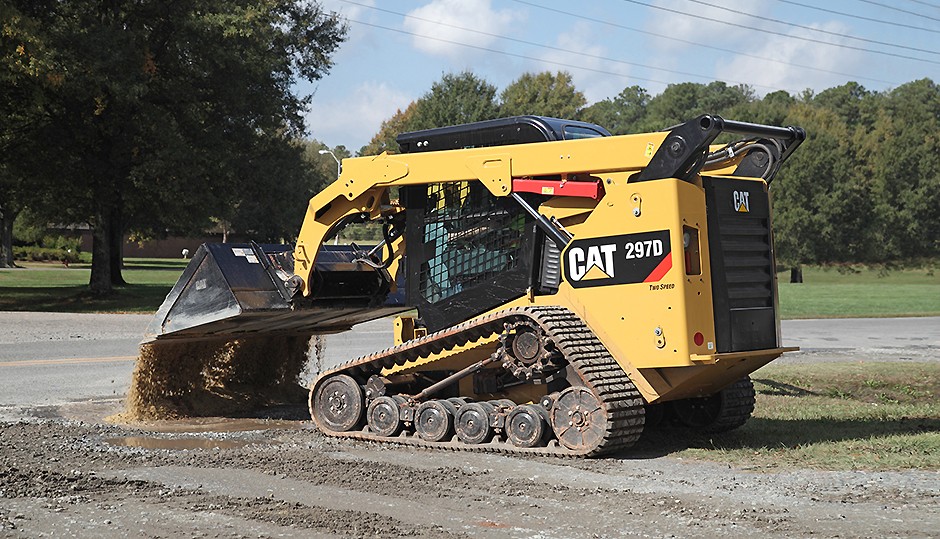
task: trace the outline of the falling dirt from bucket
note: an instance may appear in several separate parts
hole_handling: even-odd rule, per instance
[[[109,419],[119,422],[239,414],[265,406],[304,403],[308,392],[299,383],[299,378],[307,363],[311,340],[309,336],[277,336],[273,337],[253,337],[229,341],[159,341],[142,344],[126,402],[126,411]]]

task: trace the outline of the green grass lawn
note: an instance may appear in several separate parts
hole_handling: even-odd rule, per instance
[[[130,258],[125,260],[125,268],[122,274],[128,285],[116,288],[112,295],[105,297],[96,297],[88,291],[90,264],[83,263],[73,264],[67,268],[59,263],[18,263],[23,269],[0,269],[0,310],[16,311],[71,312],[87,313],[92,312],[130,312],[151,313],[157,309],[186,266],[187,261],[180,259],[138,259]]]
[[[789,271],[778,274],[781,314],[783,318],[887,317],[904,316],[940,316],[940,272],[921,269],[896,270],[883,274],[874,269],[865,269],[852,273],[840,272],[836,269],[805,267],[804,272],[804,282],[799,284],[788,283]]]
[[[805,466],[823,469],[940,469],[940,363],[829,363],[792,365],[772,364],[751,375],[758,395],[754,415],[742,428],[719,436],[707,436],[682,430],[659,429],[644,435],[636,449],[685,457],[731,462],[738,465],[772,468],[784,466]]]

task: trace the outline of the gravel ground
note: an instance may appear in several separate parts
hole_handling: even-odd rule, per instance
[[[166,425],[173,431],[143,431],[86,421],[82,417],[98,417],[120,406],[116,401],[107,401],[46,410],[47,417],[0,423],[0,536],[204,537],[543,537],[547,538],[768,536],[772,537],[932,537],[940,527],[940,473],[929,471],[875,472],[830,472],[811,470],[749,470],[721,464],[668,457],[636,457],[655,450],[641,442],[637,452],[595,460],[526,459],[496,455],[425,450],[338,441],[324,437],[301,421],[233,420],[230,427],[250,430],[221,432],[223,422]],[[285,409],[281,416],[298,417],[304,411]]]
[[[753,469],[663,455],[644,438],[633,451],[595,460],[568,460],[426,450],[333,440],[310,428],[302,408],[270,410],[265,419],[208,419],[155,424],[143,429],[106,424],[101,419],[122,408],[117,398],[99,398],[37,406],[0,408],[0,537],[76,536],[83,537],[538,537],[542,538],[763,536],[768,537],[938,537],[940,528],[940,473],[935,471],[849,472],[773,468]],[[937,361],[940,351],[933,342],[890,343],[890,358],[900,361]],[[841,360],[854,352],[841,345],[830,351],[818,347],[795,356],[791,362]],[[877,343],[853,353],[884,359]],[[0,377],[22,367],[0,369]]]

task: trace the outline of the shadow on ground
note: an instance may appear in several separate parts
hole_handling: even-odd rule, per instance
[[[640,459],[661,457],[688,449],[731,450],[737,449],[760,450],[771,448],[791,448],[816,444],[879,438],[898,435],[911,435],[940,432],[940,419],[934,418],[913,417],[893,420],[846,420],[824,419],[788,420],[752,418],[740,429],[724,433],[710,435],[679,426],[667,425],[647,429],[634,447],[614,455],[619,458]]]
[[[155,312],[167,295],[171,287],[164,285],[135,284],[115,287],[111,294],[103,296],[92,294],[86,285],[47,287],[0,287],[0,310],[5,311],[59,312],[84,313],[111,312],[129,312],[140,313]]]

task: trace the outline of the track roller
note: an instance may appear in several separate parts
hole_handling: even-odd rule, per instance
[[[370,428],[375,434],[386,437],[390,437],[398,435],[402,430],[404,423],[401,419],[401,415],[400,406],[406,401],[402,396],[381,396],[372,401],[368,408],[367,415],[367,422]]]
[[[433,442],[447,441],[453,436],[455,407],[452,403],[446,400],[432,400],[422,403],[416,410],[414,423],[415,431],[421,439]]]
[[[458,439],[464,443],[469,444],[478,444],[490,442],[495,432],[490,422],[490,415],[494,412],[495,408],[490,404],[486,402],[475,402],[463,405],[458,411],[455,421],[455,428]]]
[[[516,406],[508,415],[505,422],[505,429],[508,438],[513,445],[525,448],[543,446],[549,435],[548,414],[545,409],[537,405],[524,404]]]

